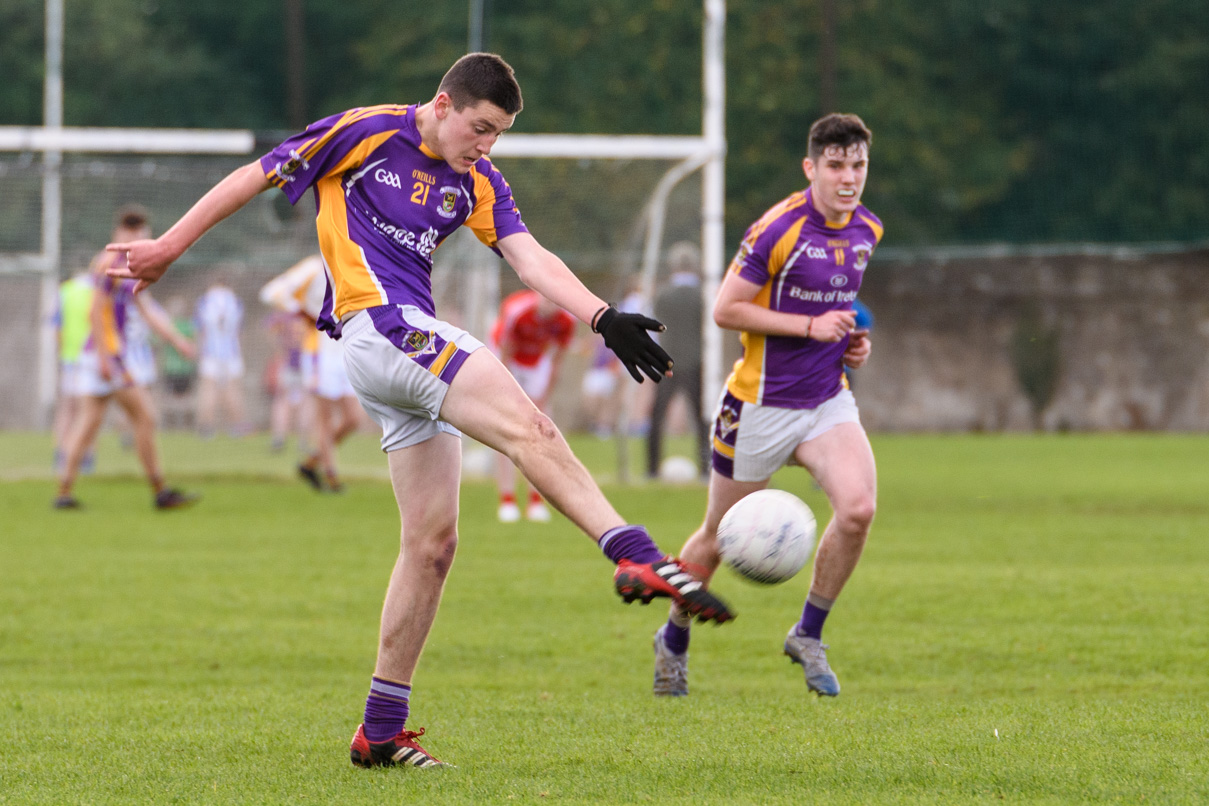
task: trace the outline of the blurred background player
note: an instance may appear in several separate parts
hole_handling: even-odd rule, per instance
[[[198,370],[199,379],[197,423],[200,435],[206,439],[214,437],[220,408],[223,412],[229,432],[234,436],[242,436],[247,434],[243,394],[243,379],[245,370],[240,341],[243,318],[243,304],[223,276],[219,274],[212,285],[202,295],[196,304],[195,321],[199,351]]]
[[[657,295],[654,305],[654,317],[666,325],[667,330],[659,335],[659,342],[677,362],[674,374],[656,387],[647,434],[647,478],[658,478],[663,457],[663,433],[670,404],[679,396],[685,400],[696,447],[696,461],[699,476],[704,479],[708,472],[708,427],[702,408],[702,340],[701,257],[699,248],[691,242],[683,241],[674,244],[669,248],[668,259],[671,273],[664,288]]]
[[[155,442],[155,422],[146,388],[137,384],[125,362],[125,328],[130,310],[139,309],[148,325],[185,355],[194,355],[194,345],[174,330],[164,327],[164,320],[157,317],[141,295],[133,295],[135,282],[108,277],[106,270],[125,267],[126,253],[105,251],[93,260],[94,289],[89,320],[89,336],[81,353],[79,380],[79,390],[82,397],[80,411],[71,429],[65,449],[65,460],[54,505],[55,509],[76,509],[81,505],[73,495],[73,487],[84,454],[92,447],[110,400],[115,399],[129,417],[135,449],[154,493],[154,506],[159,509],[175,509],[193,504],[197,497],[166,486],[160,469]],[[113,238],[120,241],[150,237],[150,228],[145,210],[135,205],[119,210]]]
[[[161,425],[165,428],[194,428],[196,424],[195,407],[189,399],[197,378],[197,364],[193,357],[182,354],[171,343],[165,342],[161,356],[166,393],[161,411]],[[184,297],[177,295],[167,299],[165,310],[172,327],[188,340],[195,335],[194,319],[188,314],[188,307]]]
[[[576,321],[574,317],[534,291],[526,289],[505,297],[489,337],[489,346],[540,410],[547,414],[549,395],[555,383],[567,349],[574,335]],[[514,465],[504,454],[497,454],[496,480],[499,494],[498,520],[508,523],[518,521],[521,516],[516,489],[517,476]],[[529,488],[525,515],[529,521],[548,522],[551,516],[538,490]]]
[[[617,411],[621,402],[618,395],[621,366],[612,352],[596,338],[589,338],[585,345],[591,361],[581,380],[581,402],[586,419],[595,436],[599,439],[607,439],[612,436],[617,420]]]
[[[283,450],[289,435],[294,432],[298,437],[300,454],[308,455],[306,434],[310,421],[309,412],[310,404],[302,374],[302,346],[314,328],[308,318],[276,309],[265,319],[264,326],[269,333],[274,350],[264,368],[263,387],[270,400],[269,408],[270,450],[275,453]]]
[[[701,579],[708,580],[718,567],[717,527],[726,510],[747,494],[765,488],[774,472],[789,463],[804,466],[826,493],[834,513],[818,544],[810,590],[799,622],[791,626],[783,648],[786,655],[803,666],[808,690],[836,697],[841,689],[820,641],[825,618],[859,561],[876,509],[876,474],[874,457],[853,396],[844,382],[843,366],[861,367],[872,349],[868,335],[855,333],[854,303],[872,252],[884,234],[880,221],[860,203],[867,176],[871,134],[857,116],[831,114],[811,126],[803,169],[810,186],[777,203],[750,227],[720,287],[713,316],[719,327],[740,332],[744,349],[723,390],[714,426],[712,468],[705,521],[684,545],[680,557]],[[688,615],[673,605],[668,622],[655,633],[655,694],[678,696],[687,694]]]
[[[65,461],[65,446],[73,424],[78,418],[82,404],[79,388],[80,358],[90,333],[90,314],[94,290],[93,274],[85,269],[60,284],[55,319],[59,360],[59,379],[55,413],[52,430],[54,446],[54,466],[56,473],[62,472]],[[93,454],[90,448],[82,460],[81,468],[84,473],[90,471],[93,463]]]
[[[261,289],[260,299],[278,310],[304,317],[308,325],[300,357],[303,383],[312,400],[311,421],[316,450],[298,466],[299,475],[318,491],[342,492],[345,487],[340,480],[336,462],[336,447],[360,427],[362,410],[344,367],[343,346],[324,332],[318,331],[316,322],[321,314],[328,282],[326,269],[321,255],[311,255],[272,280]]]

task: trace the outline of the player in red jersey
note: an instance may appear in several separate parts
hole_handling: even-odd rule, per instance
[[[532,290],[522,290],[509,295],[503,302],[489,338],[489,346],[540,410],[548,414],[547,403],[565,354],[574,334],[576,321],[573,316]],[[500,522],[516,522],[522,517],[515,492],[516,480],[515,466],[504,454],[497,454],[497,482],[500,499],[497,515]],[[550,513],[538,491],[530,486],[525,515],[529,521],[546,522],[550,520]]]

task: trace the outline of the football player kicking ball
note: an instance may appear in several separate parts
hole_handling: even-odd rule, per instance
[[[859,203],[866,179],[872,135],[857,116],[831,114],[812,124],[803,168],[810,185],[776,204],[750,227],[720,287],[713,314],[719,327],[740,331],[744,350],[723,390],[714,424],[712,466],[705,521],[683,546],[681,561],[706,582],[718,567],[717,528],[725,512],[745,495],[766,488],[773,473],[786,464],[803,465],[827,495],[835,514],[819,542],[810,589],[800,621],[790,628],[783,652],[803,667],[808,689],[825,696],[838,696],[840,687],[820,640],[824,621],[859,560],[875,513],[876,479],[874,457],[843,374],[844,366],[859,367],[867,360],[872,345],[866,333],[855,330],[853,306],[868,261],[884,230],[879,220]],[[668,622],[655,633],[655,695],[686,696],[690,613],[674,602]]]
[[[433,250],[462,224],[507,260],[523,282],[592,327],[640,382],[640,371],[657,382],[672,366],[669,358],[647,332],[663,326],[644,316],[620,313],[590,292],[560,259],[542,247],[525,228],[506,182],[486,156],[522,108],[521,92],[510,67],[496,55],[475,52],[455,62],[429,103],[358,108],[326,118],[221,181],[159,239],[110,244],[110,250],[129,254],[129,267],[113,274],[140,279],[139,288],[157,280],[206,231],[269,187],[279,187],[294,204],[313,188],[320,248],[331,277],[319,327],[343,339],[348,375],[362,404],[380,425],[402,524],[401,549],[390,579],[381,618],[378,654],[362,725],[356,730],[350,751],[353,764],[431,767],[442,763],[415,741],[422,731],[406,730],[413,674],[436,613],[456,549],[461,431],[507,455],[546,499],[584,531],[617,566],[613,584],[625,601],[665,595],[702,620],[727,621],[733,614],[675,560],[664,556],[642,526],[628,525],[605,498],[550,419],[539,411],[496,357],[471,335],[436,318],[430,283]]]

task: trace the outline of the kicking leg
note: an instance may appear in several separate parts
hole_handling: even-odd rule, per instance
[[[530,483],[556,508],[599,544],[603,552],[619,566],[614,585],[627,602],[639,598],[648,603],[652,596],[668,596],[683,604],[689,612],[701,619],[729,620],[734,614],[674,561],[667,561],[642,528],[628,526],[606,498],[581,462],[576,458],[552,420],[538,409],[499,360],[486,349],[473,351],[451,383],[441,409],[441,418],[470,436],[508,456]]]

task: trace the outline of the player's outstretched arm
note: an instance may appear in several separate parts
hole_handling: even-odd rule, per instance
[[[109,276],[137,279],[136,293],[159,279],[173,263],[209,229],[245,205],[259,193],[269,188],[270,184],[258,160],[235,170],[211,189],[179,220],[159,238],[122,243],[111,243],[105,248],[111,252],[127,252],[127,267],[107,269]]]
[[[561,259],[541,246],[529,233],[516,233],[500,240],[497,245],[503,255],[524,283],[589,325],[604,338],[606,345],[615,353],[634,379],[641,383],[643,374],[657,382],[672,369],[672,361],[666,352],[649,336],[649,331],[664,331],[664,326],[658,321],[639,314],[621,313],[588,290]]]

